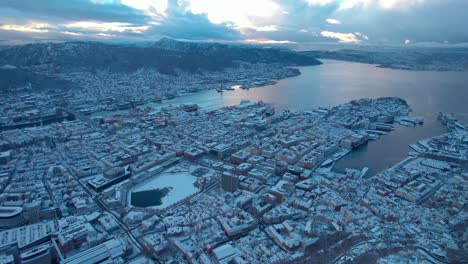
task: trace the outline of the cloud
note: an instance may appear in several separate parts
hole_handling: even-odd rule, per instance
[[[166,0],[120,0],[120,3],[129,7],[136,9],[141,10],[150,15],[154,15],[158,16],[161,15],[165,15],[166,10],[168,6],[168,1]],[[107,0],[97,0],[100,1],[109,1]]]
[[[225,22],[231,22],[237,27],[241,28],[244,27],[252,27],[257,26],[252,22],[257,18],[271,18],[285,10],[281,10],[280,5],[272,0],[234,0],[236,1],[228,0],[183,0],[186,4],[186,8],[195,14],[206,14],[210,21],[217,24]]]
[[[338,10],[343,10],[357,8],[374,8],[376,7],[384,9],[393,10],[401,10],[410,8],[419,5],[423,4],[426,0],[307,0],[308,4],[312,6],[320,6],[333,5],[338,6]]]
[[[423,4],[426,0],[379,0],[378,2],[381,7],[385,9],[394,9],[399,10],[411,8],[415,6]]]
[[[33,33],[44,33],[49,32],[49,28],[52,27],[48,24],[37,24],[21,25],[7,24],[3,24],[5,25],[0,25],[0,30],[12,31],[28,32]]]
[[[0,19],[0,35],[5,36],[15,42],[44,40],[49,41],[78,40],[113,40],[128,41],[155,40],[165,36],[184,39],[203,40],[207,39],[228,40],[238,40],[243,38],[238,30],[227,23],[214,24],[208,19],[206,14],[195,14],[188,10],[184,4],[176,0],[165,1],[159,0],[91,0],[87,1],[69,0],[65,1],[51,0],[45,0],[43,6],[28,0],[22,1],[8,1],[7,8],[0,7],[0,15],[4,14]],[[276,26],[259,27],[260,30],[274,30]],[[34,35],[26,36],[26,34],[11,34],[19,31],[33,33]],[[51,12],[47,12],[47,8],[51,8]],[[80,13],[86,13],[83,17]]]
[[[468,32],[464,25],[468,24],[466,13],[468,9],[468,1],[455,0],[258,0],[42,0],[0,0],[0,39],[11,41],[49,41],[82,40],[137,41],[152,41],[164,36],[193,40],[247,40],[305,42],[325,42],[391,44],[403,44],[410,35],[412,43],[427,42],[447,42],[452,44],[468,42]]]
[[[312,6],[320,5],[321,6],[333,4],[334,3],[339,1],[333,0],[307,0],[307,3]]]
[[[96,20],[101,21],[113,22],[117,21],[138,24],[144,23],[147,18],[144,13],[136,9],[120,3],[119,1],[102,1],[96,2],[77,0],[39,0],[1,0],[1,8],[8,8],[35,15],[39,15],[59,18],[70,21]]]
[[[106,32],[110,31],[117,32],[127,32],[142,33],[150,28],[148,25],[140,26],[135,26],[129,23],[117,22],[103,22],[83,21],[75,22],[63,25],[69,29],[73,29],[102,32]]]
[[[328,38],[337,39],[339,42],[344,43],[360,43],[362,40],[362,34],[359,33],[359,35],[354,33],[344,33],[325,31],[323,31],[319,34],[322,36]]]
[[[330,24],[342,24],[341,21],[333,18],[329,18],[325,20],[327,21],[326,22]]]
[[[355,32],[355,35],[365,40],[369,40],[369,37],[367,35],[360,32]]]
[[[159,20],[157,24],[152,26],[146,33],[150,36],[166,36],[174,38],[193,40],[238,40],[243,38],[238,30],[234,29],[231,24],[224,22],[216,24],[211,22],[206,14],[196,14],[187,9],[187,5],[179,2],[176,0],[171,0],[166,11],[167,15],[165,18]]]
[[[292,44],[297,43],[287,40],[280,40],[262,39],[247,39],[243,42],[258,44]]]
[[[363,7],[345,10],[338,10],[333,13],[338,18],[346,21],[346,25],[341,25],[339,30],[350,32],[363,32],[370,37],[374,43],[387,44],[402,44],[410,36],[413,43],[418,42],[436,42],[443,43],[444,40],[449,40],[453,43],[459,43],[468,42],[468,32],[462,25],[468,24],[468,18],[465,11],[468,10],[468,1],[448,0],[418,1],[413,0],[403,1],[395,1],[391,0],[386,3],[385,9],[382,5],[385,5],[379,2],[379,6],[374,5],[363,9]]]
[[[278,26],[276,25],[269,25],[267,26],[260,26],[252,28],[255,29],[257,31],[278,31]]]
[[[88,32],[84,33],[71,31],[67,31],[66,29],[60,29],[56,27],[52,27],[47,29],[47,31],[36,32],[32,32],[28,30],[5,30],[0,28],[0,39],[6,40],[1,44],[9,45],[13,45],[24,44],[34,42],[59,42],[68,41],[87,40],[100,41],[109,39],[102,36],[96,35],[98,34]]]

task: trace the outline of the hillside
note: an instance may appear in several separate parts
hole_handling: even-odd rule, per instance
[[[35,68],[51,67],[57,72],[86,71],[101,69],[112,71],[134,71],[141,68],[156,68],[160,73],[172,74],[176,68],[190,73],[199,70],[206,71],[214,71],[237,66],[238,62],[259,63],[276,63],[287,66],[310,65],[317,65],[321,63],[310,57],[293,52],[282,50],[261,48],[253,46],[234,46],[214,43],[206,44],[187,42],[182,42],[164,39],[149,47],[128,46],[93,42],[77,42],[59,43],[31,44],[0,50],[0,65],[13,65],[17,67],[26,68],[30,67]]]
[[[306,56],[289,50],[272,48],[266,48],[254,45],[226,44],[216,43],[188,42],[178,41],[166,38],[163,38],[153,44],[153,47],[167,50],[183,52],[189,54],[196,54],[204,57],[215,58],[221,58],[227,61],[239,61],[251,63],[276,63],[287,66],[295,66],[318,65],[322,63],[311,56]]]
[[[54,78],[44,75],[33,73],[35,72],[19,69],[5,69],[1,68],[0,71],[0,92],[10,91],[16,89],[16,90],[21,89],[20,90],[41,88],[52,89],[67,89],[75,87],[74,83],[64,80]]]
[[[298,52],[302,55],[309,56],[313,58],[341,60],[354,62],[374,64],[380,66],[378,67],[406,70],[431,71],[464,71],[468,70],[468,49],[464,48],[406,48],[388,47],[384,49],[343,49],[335,51],[327,51],[315,50]]]

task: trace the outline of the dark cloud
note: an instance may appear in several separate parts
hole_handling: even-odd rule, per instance
[[[73,21],[92,20],[112,22],[116,21],[137,24],[143,24],[148,17],[142,12],[122,4],[117,1],[110,4],[96,4],[86,0],[0,0],[0,7],[3,9],[11,9],[35,15],[61,18],[65,20]]]
[[[49,23],[55,23],[64,22],[65,20],[56,17],[52,17],[45,15],[37,14],[33,14],[26,12],[22,12],[22,11],[9,8],[6,8],[1,5],[0,6],[0,25],[3,24],[26,24],[32,20],[37,21],[46,21]]]
[[[16,31],[4,30],[0,29],[0,39],[4,40],[2,44],[13,45],[29,43],[34,42],[53,42],[76,41],[85,40],[98,41],[107,40],[93,33],[85,34],[87,33],[78,33],[81,35],[71,35],[63,32],[74,33],[73,31],[50,30],[47,32],[42,33],[28,32]]]
[[[238,40],[243,38],[239,31],[229,28],[227,24],[215,24],[211,23],[206,15],[202,14],[194,14],[186,9],[186,6],[181,4],[176,0],[170,0],[167,11],[167,17],[159,21],[160,25],[155,25],[146,33],[151,35],[168,36],[168,37],[193,40],[215,39],[224,40]]]
[[[46,0],[38,4],[37,0],[24,0],[20,1],[0,0],[0,26],[4,24],[23,25],[27,24],[32,20],[49,23],[53,26],[46,32],[21,32],[9,30],[0,30],[0,37],[12,40],[25,42],[40,41],[92,40],[132,41],[145,40],[153,40],[165,36],[175,38],[195,40],[213,39],[226,40],[237,40],[242,38],[240,32],[231,28],[226,24],[212,24],[205,14],[194,14],[176,0],[170,0],[165,16],[160,15],[150,17],[137,10],[115,1],[111,4],[95,4],[89,1],[75,0]],[[133,26],[145,25],[149,28],[140,34],[127,29],[121,32],[113,31],[100,32],[92,29],[80,28],[68,28],[62,25],[72,22],[90,20],[104,22],[118,22],[129,23]],[[99,33],[114,35],[113,39],[98,36]]]
[[[153,33],[156,35],[162,35],[174,38],[197,40],[207,39],[232,40],[238,40],[243,38],[240,33],[236,30],[228,28],[226,24],[212,24],[205,15],[198,15],[191,13],[184,14],[177,14],[169,17],[168,19],[163,21],[160,25],[154,26],[152,28],[148,33]]]
[[[414,42],[431,42],[468,43],[468,31],[465,26],[468,22],[467,12],[468,8],[468,1],[460,0],[426,0],[416,4],[410,5],[410,1],[402,1],[400,7],[393,9],[385,9],[376,2],[368,7],[358,6],[344,10],[339,10],[339,1],[328,5],[320,6],[310,6],[303,1],[283,0],[276,0],[290,13],[281,22],[290,27],[282,33],[269,34],[276,38],[285,40],[289,35],[293,39],[298,39],[305,42],[323,41],[324,39],[313,34],[299,36],[290,32],[293,28],[297,29],[301,27],[313,33],[320,33],[320,31],[327,31],[345,33],[361,32],[369,36],[368,43],[397,44],[403,44],[406,39],[410,39]],[[334,18],[343,22],[339,26],[326,23],[326,18]]]
[[[332,3],[328,5],[318,6],[311,6],[304,0],[275,0],[282,8],[283,13],[271,19],[256,19],[255,22],[262,25],[274,24],[279,26],[277,31],[265,31],[243,30],[243,32],[247,34],[247,38],[271,39],[280,41],[283,40],[288,40],[294,42],[326,42],[335,41],[321,36],[319,32],[326,30],[330,30],[330,25],[333,29],[332,31],[344,30],[336,26],[340,25],[331,25],[326,22],[326,19],[332,17],[339,7],[338,3]]]
[[[367,7],[360,6],[340,11],[340,0],[326,5],[309,5],[306,0],[274,0],[281,8],[280,12],[270,17],[250,17],[251,21],[255,28],[243,28],[240,32],[229,23],[213,24],[205,14],[195,14],[188,9],[187,1],[170,0],[165,14],[160,14],[155,10],[150,10],[151,16],[144,12],[122,4],[118,0],[98,1],[106,4],[97,4],[87,0],[0,0],[0,25],[27,25],[33,21],[50,24],[47,32],[19,32],[11,30],[0,29],[0,38],[8,40],[35,41],[51,40],[56,41],[81,39],[123,41],[153,40],[165,36],[182,39],[197,40],[215,39],[220,40],[264,39],[282,41],[287,40],[295,42],[336,42],[340,39],[327,38],[321,35],[322,31],[330,32],[329,36],[340,34],[354,34],[360,32],[369,36],[369,40],[361,39],[362,43],[379,44],[403,44],[407,38],[413,43],[421,42],[460,43],[468,42],[467,18],[468,1],[460,0],[425,0],[418,3],[412,0],[409,6],[406,1],[401,1],[397,9],[385,9],[376,2]],[[70,28],[63,25],[78,21],[95,21],[128,23],[132,26],[145,26],[149,28],[139,33],[131,30],[119,31],[101,31],[83,28]],[[329,18],[339,19],[343,24],[330,24],[325,21]],[[113,39],[96,35],[99,33],[114,35]],[[266,28],[275,28],[278,30],[260,31],[261,27]]]

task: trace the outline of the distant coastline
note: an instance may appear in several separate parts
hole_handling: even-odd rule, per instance
[[[389,49],[375,50],[345,49],[334,51],[324,51],[318,50],[302,51],[298,53],[318,59],[329,59],[361,63],[372,64],[382,68],[387,68],[399,70],[418,71],[468,71],[468,48],[454,48],[450,49],[436,48],[427,48],[423,49],[409,48],[387,48]]]

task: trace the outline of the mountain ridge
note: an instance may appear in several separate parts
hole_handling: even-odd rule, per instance
[[[193,72],[201,70],[214,71],[237,66],[239,62],[277,64],[288,66],[318,65],[321,63],[313,58],[290,51],[275,49],[269,49],[257,47],[240,47],[217,43],[201,43],[183,42],[174,40],[164,39],[148,47],[141,47],[93,42],[37,43],[11,47],[0,51],[0,65],[12,65],[23,68],[45,66],[55,67],[57,71],[68,71],[102,69],[113,71],[134,71],[140,68],[151,67],[155,68],[162,73],[171,74],[177,69],[189,72]]]

